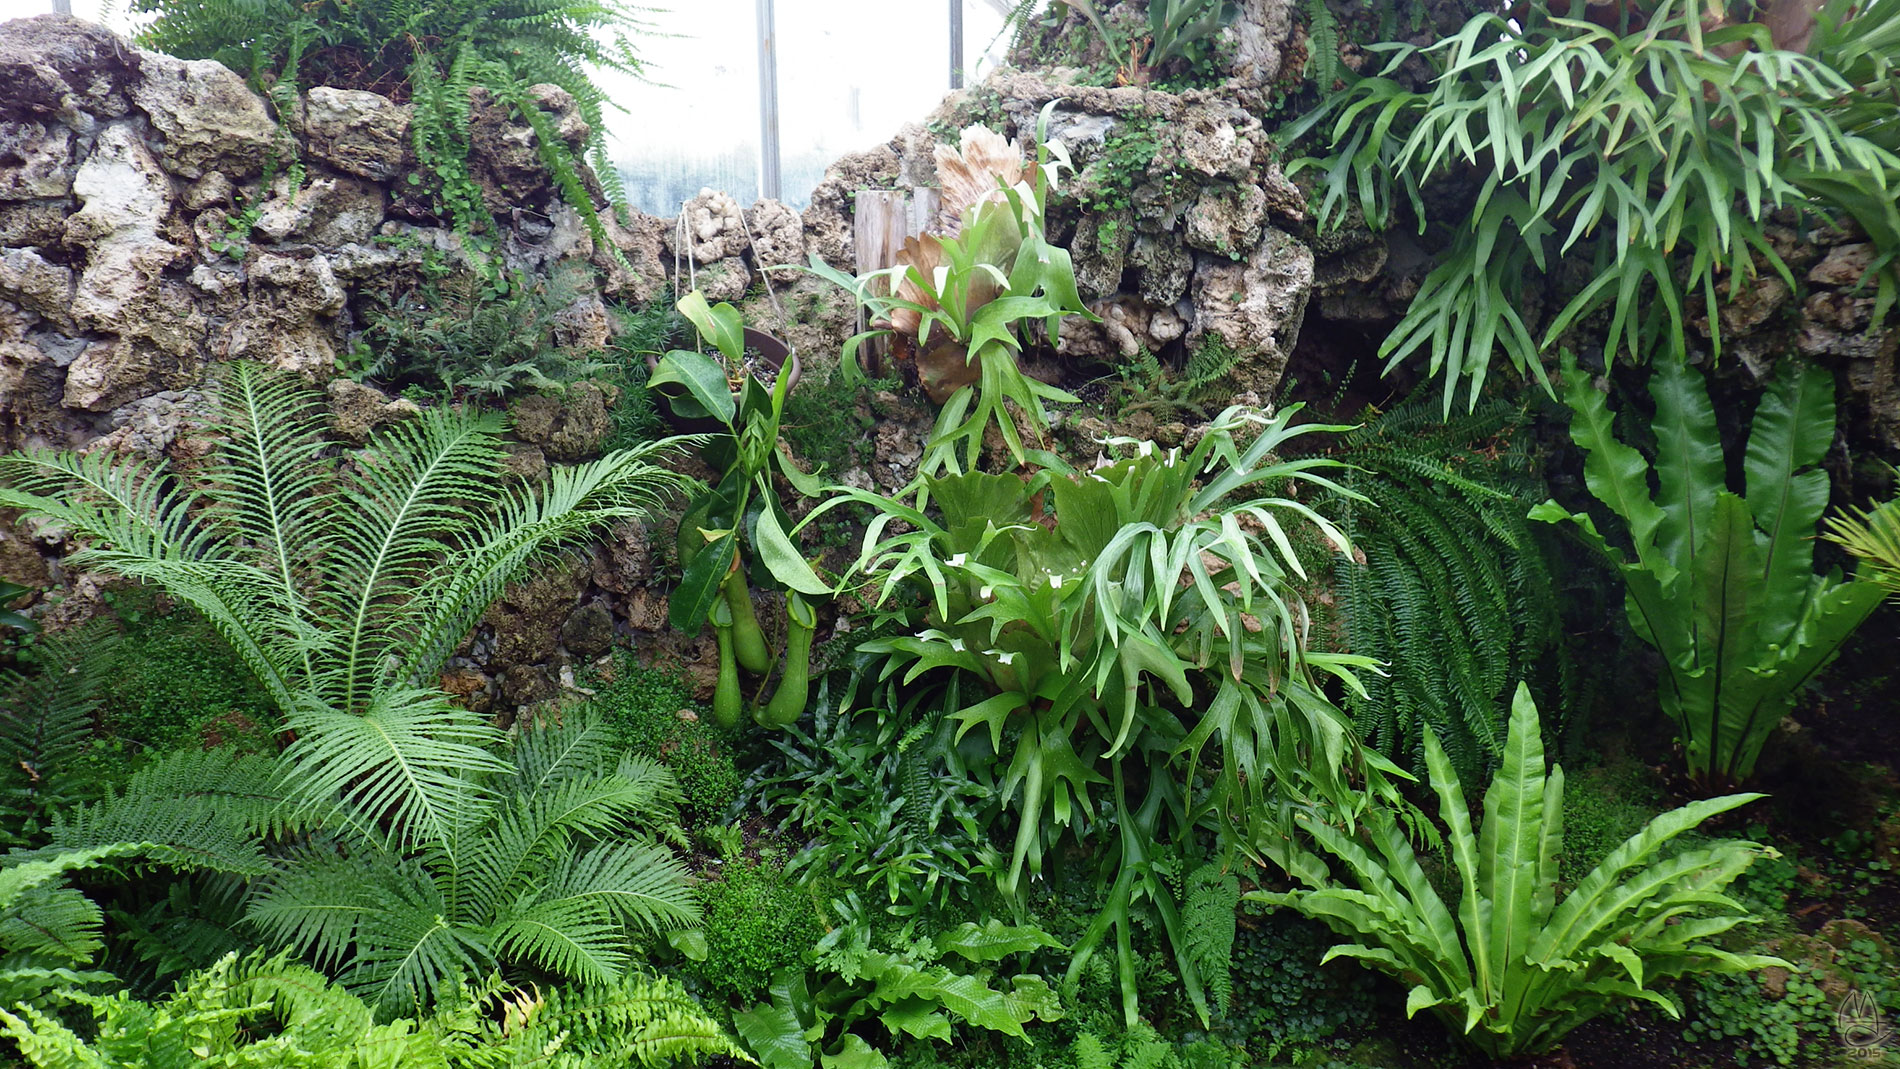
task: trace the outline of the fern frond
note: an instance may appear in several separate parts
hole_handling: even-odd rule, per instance
[[[534,999],[512,1003],[503,1027],[513,1058],[509,1064],[526,1069],[543,1066],[562,1069],[630,1063],[654,1067],[697,1061],[704,1057],[723,1057],[746,1064],[758,1063],[674,981],[661,977],[627,976],[612,984],[549,990]]]
[[[62,772],[83,750],[93,734],[102,685],[112,669],[117,637],[104,620],[96,620],[77,629],[42,634],[34,647],[39,669],[29,674],[9,669],[0,670],[0,790],[4,790],[0,813],[11,812],[19,822],[67,799]]]
[[[470,971],[482,972],[495,967],[494,950],[484,933],[459,925],[448,915],[438,887],[425,878],[391,881],[382,888],[376,909],[365,911],[359,920],[353,957],[338,979],[343,986],[372,1005],[388,1011],[412,1013],[434,1001]]]
[[[660,933],[696,924],[701,914],[690,884],[690,875],[681,860],[664,846],[650,843],[609,843],[569,856],[555,871],[543,900],[549,903],[580,902],[603,911],[618,922]]]
[[[1449,419],[1415,397],[1349,437],[1346,457],[1359,470],[1347,484],[1370,499],[1373,507],[1352,509],[1348,528],[1367,561],[1347,574],[1341,604],[1351,650],[1391,664],[1387,676],[1366,678],[1367,692],[1348,699],[1366,741],[1417,766],[1426,726],[1436,734],[1456,766],[1474,776],[1502,756],[1507,691],[1521,677],[1542,691],[1565,686],[1571,678],[1545,544],[1525,517],[1542,487],[1514,433],[1525,414],[1519,406],[1490,401]]]
[[[224,421],[218,429],[227,436],[215,480],[206,493],[225,525],[257,552],[257,565],[279,586],[274,601],[291,620],[291,631],[306,632],[312,616],[300,578],[311,559],[321,559],[326,528],[321,521],[330,504],[326,487],[335,466],[320,461],[322,410],[311,393],[297,380],[268,374],[251,364],[239,363],[220,393]],[[311,652],[303,651],[301,679],[313,676]]]
[[[0,507],[17,508],[54,518],[87,542],[115,545],[128,554],[151,559],[183,561],[202,559],[218,547],[219,535],[194,519],[203,495],[182,487],[159,463],[139,456],[122,456],[103,450],[84,455],[43,449],[30,449],[0,457]]]
[[[590,983],[610,982],[620,976],[630,960],[621,946],[622,929],[604,920],[599,910],[571,899],[535,903],[503,915],[494,929],[495,947],[505,956],[536,963],[543,968]]]
[[[415,868],[370,847],[357,856],[345,855],[334,842],[317,841],[289,853],[284,867],[261,885],[247,911],[247,918],[271,943],[308,956],[323,968],[335,971],[350,953],[363,915],[378,906],[378,897],[394,902],[398,896],[373,888],[379,877],[365,870],[373,867],[385,879],[419,878]]]
[[[660,467],[657,461],[702,440],[699,435],[666,439],[608,455],[595,462],[553,470],[544,489],[519,488],[499,502],[493,514],[467,537],[464,548],[446,560],[441,580],[422,590],[400,610],[390,628],[403,636],[404,659],[395,677],[417,685],[434,681],[445,661],[483,612],[530,561],[565,548],[593,531],[642,515],[655,503],[690,486],[689,481]]]
[[[483,717],[454,705],[439,691],[386,688],[373,692],[368,708],[359,716],[324,705],[311,697],[292,715],[291,726],[299,736],[283,754],[287,779],[299,810],[305,814],[336,813],[364,831],[387,826],[396,842],[454,844],[458,827],[470,809],[492,804],[489,792],[479,785],[478,775],[509,771],[508,766],[489,751],[500,735]]]
[[[67,964],[88,963],[103,946],[103,914],[100,907],[80,892],[69,887],[41,885],[21,894],[0,916],[0,961],[25,953],[32,960],[47,960]]]
[[[614,732],[601,715],[559,717],[545,716],[517,722],[512,749],[515,789],[534,794],[575,781],[598,778],[619,755]]]
[[[1845,548],[1861,561],[1859,578],[1880,582],[1891,591],[1900,593],[1900,500],[1885,503],[1868,510],[1856,510],[1829,518],[1825,537]]]
[[[1182,926],[1185,930],[1185,955],[1193,964],[1206,990],[1212,995],[1222,1016],[1228,1013],[1233,993],[1232,954],[1236,931],[1236,915],[1240,893],[1238,877],[1217,859],[1200,866],[1188,875],[1181,914]]]
[[[503,427],[498,417],[433,409],[390,430],[358,457],[356,476],[340,496],[340,508],[334,515],[336,535],[327,566],[336,580],[326,594],[341,646],[338,664],[318,680],[318,689],[336,709],[357,713],[390,669],[387,660],[401,658],[395,643],[402,638],[383,627],[383,615],[414,597],[414,591],[431,577],[448,539],[454,539],[478,522],[479,515],[466,502],[491,499],[502,457],[497,436]]]
[[[465,873],[452,893],[472,908],[489,913],[506,907],[529,891],[529,884],[572,851],[577,836],[614,837],[631,832],[634,818],[658,814],[670,820],[671,809],[656,806],[656,791],[672,783],[672,775],[659,768],[663,783],[645,784],[606,774],[541,791],[519,789],[498,808],[491,830],[477,838],[470,838],[467,856],[450,862],[457,873]]]

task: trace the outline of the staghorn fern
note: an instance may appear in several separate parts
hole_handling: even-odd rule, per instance
[[[185,485],[163,465],[142,459],[34,450],[0,459],[0,504],[53,518],[85,542],[73,565],[156,583],[200,610],[249,666],[297,735],[286,753],[286,783],[305,817],[327,812],[359,825],[384,824],[403,842],[446,841],[457,831],[456,809],[482,797],[475,778],[504,768],[487,751],[499,734],[476,715],[453,706],[438,688],[440,671],[454,648],[507,583],[530,565],[614,523],[643,516],[651,503],[689,482],[653,463],[682,440],[670,439],[554,471],[540,489],[502,482],[501,417],[433,409],[385,433],[345,464],[325,454],[321,410],[311,392],[290,378],[239,364],[223,392],[222,441],[213,481],[199,489]]]
[[[1525,517],[1540,487],[1530,455],[1515,440],[1524,410],[1504,402],[1485,402],[1470,414],[1441,423],[1434,406],[1414,399],[1349,437],[1345,458],[1358,469],[1346,483],[1374,504],[1351,510],[1349,532],[1366,561],[1346,574],[1341,598],[1347,640],[1353,652],[1378,658],[1391,666],[1384,676],[1365,676],[1366,693],[1349,695],[1349,705],[1367,742],[1398,758],[1420,756],[1424,727],[1431,727],[1462,774],[1471,776],[1495,765],[1503,750],[1506,699],[1516,680],[1529,677],[1549,704],[1570,692],[1574,670],[1563,644],[1555,585],[1538,532]]]

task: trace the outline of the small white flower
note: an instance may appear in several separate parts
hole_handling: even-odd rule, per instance
[[[993,596],[993,586],[989,585],[983,585],[979,591],[979,598],[983,600],[990,600]]]
[[[1050,587],[1053,589],[1059,589],[1063,585],[1064,577],[1061,573],[1056,573],[1049,576]]]
[[[957,553],[946,559],[945,564],[950,567],[955,568],[960,568],[965,566],[967,557],[965,553]]]
[[[949,644],[953,651],[958,652],[964,652],[966,647],[962,639],[951,638]]]
[[[990,650],[989,653],[994,656],[997,661],[1000,665],[1007,666],[1011,665],[1015,659],[1016,655],[1014,652],[1008,652],[997,650]]]

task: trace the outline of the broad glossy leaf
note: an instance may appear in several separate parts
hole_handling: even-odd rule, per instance
[[[820,1063],[823,1069],[887,1069],[889,1063],[884,1055],[855,1034],[847,1034],[843,1039],[840,1049],[837,1054],[825,1053],[820,1055]],[[945,1021],[943,1038],[948,1040],[948,1025]],[[922,1033],[913,1032],[909,1034],[921,1037]]]
[[[718,362],[706,354],[685,350],[674,350],[663,356],[648,378],[648,389],[677,384],[686,390],[688,396],[704,413],[731,427],[736,412],[736,404],[723,367]],[[689,411],[681,415],[693,415]]]
[[[741,313],[727,302],[709,306],[703,294],[693,289],[676,303],[677,310],[696,327],[702,337],[711,343],[733,364],[740,362],[744,357],[743,319]]]
[[[788,1006],[762,1004],[733,1014],[734,1028],[765,1069],[811,1069],[813,1062],[811,1047],[797,1018]]]
[[[763,562],[777,581],[797,592],[813,596],[827,596],[832,592],[831,587],[818,577],[795,545],[784,532],[772,510],[768,509],[760,511],[756,526],[756,545]]]
[[[737,540],[735,532],[727,531],[717,537],[692,557],[683,571],[680,584],[669,597],[669,622],[674,629],[690,634],[697,633],[720,596],[720,589],[731,570],[737,554]]]
[[[1656,533],[1663,520],[1663,511],[1651,500],[1648,482],[1649,467],[1639,452],[1616,439],[1606,397],[1595,388],[1590,376],[1567,355],[1563,373],[1567,384],[1565,399],[1572,411],[1571,438],[1586,451],[1585,480],[1590,492],[1626,522],[1638,559],[1648,566],[1657,559]]]
[[[1766,641],[1785,645],[1803,614],[1812,572],[1813,537],[1828,499],[1828,476],[1816,469],[1833,440],[1835,421],[1834,383],[1832,375],[1822,368],[1786,360],[1757,407],[1743,462],[1748,505],[1755,522],[1767,536],[1766,559],[1758,580],[1764,585],[1761,632]]]
[[[1725,487],[1726,476],[1716,416],[1700,376],[1676,360],[1657,360],[1649,388],[1657,406],[1653,426],[1657,439],[1658,502],[1663,515],[1656,532],[1657,548],[1663,559],[1680,563],[1690,558],[1712,517],[1715,494]]]
[[[1480,968],[1494,986],[1486,991],[1488,1000],[1502,1000],[1539,924],[1534,905],[1538,890],[1552,882],[1556,873],[1539,872],[1542,844],[1546,768],[1538,714],[1526,685],[1520,682],[1513,700],[1504,755],[1486,795],[1478,848],[1481,893],[1489,900],[1489,930],[1481,944],[1469,931],[1474,955],[1484,955]]]
[[[1044,948],[1061,947],[1060,943],[1046,932],[1033,926],[1012,926],[993,917],[982,926],[967,922],[936,937],[933,942],[939,956],[953,953],[973,962],[997,961],[1009,956]]]
[[[1740,716],[1741,700],[1750,691],[1774,687],[1774,680],[1750,671],[1759,665],[1765,652],[1761,632],[1763,601],[1772,594],[1760,584],[1767,539],[1759,533],[1744,501],[1725,491],[1717,495],[1710,524],[1685,585],[1692,596],[1696,642],[1693,661],[1676,669],[1705,674],[1718,689],[1714,701],[1682,706],[1682,726],[1691,748],[1690,774],[1700,779],[1714,772],[1730,783],[1744,753],[1755,749],[1780,720],[1781,711],[1762,716],[1759,704],[1747,703],[1757,712]],[[1698,763],[1705,746],[1709,764]]]

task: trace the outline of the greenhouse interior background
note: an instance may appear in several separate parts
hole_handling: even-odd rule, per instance
[[[652,31],[641,58],[648,64],[645,80],[605,70],[594,75],[620,110],[608,113],[610,149],[630,206],[667,216],[705,187],[728,192],[744,204],[769,195],[802,210],[831,160],[890,138],[902,125],[930,112],[949,88],[975,83],[994,67],[1005,48],[1002,31],[1010,0],[908,0],[895,4],[871,0],[694,0],[658,6],[644,16]],[[141,23],[123,0],[0,0],[0,21],[63,9],[129,36]],[[762,56],[772,55],[768,25],[776,30],[777,190],[761,149],[773,112],[760,76]]]

